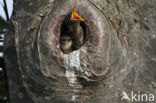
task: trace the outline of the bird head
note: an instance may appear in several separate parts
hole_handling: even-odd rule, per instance
[[[61,37],[61,43],[64,44],[65,44],[71,41],[71,36],[65,35]]]
[[[76,21],[86,21],[84,19],[77,14],[76,9],[77,8],[74,8],[71,15],[71,20]]]
[[[64,36],[61,36],[60,46],[64,54],[65,53],[66,55],[66,53],[70,53],[72,50],[72,41],[71,36],[67,35],[62,35]]]

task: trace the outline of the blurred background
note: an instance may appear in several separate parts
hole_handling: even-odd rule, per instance
[[[7,29],[7,25],[6,25],[10,18],[12,14],[13,10],[13,0],[0,0],[0,103],[9,103],[8,90],[7,82],[6,71],[4,60],[3,49],[5,37],[5,33]]]

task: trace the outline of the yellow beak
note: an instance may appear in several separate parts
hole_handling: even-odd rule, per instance
[[[71,19],[73,20],[80,21],[84,21],[84,19],[77,14],[76,9],[77,8],[74,8],[71,15]]]

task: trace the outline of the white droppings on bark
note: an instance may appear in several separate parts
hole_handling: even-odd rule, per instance
[[[74,51],[67,56],[66,59],[67,68],[66,72],[66,76],[68,79],[69,85],[72,86],[77,86],[78,85],[77,80],[77,72],[80,71],[80,51],[78,50],[76,51]],[[72,96],[71,100],[73,101],[78,97],[76,95],[72,95]],[[74,89],[74,93],[76,90],[77,89]]]
[[[152,36],[154,40],[156,37],[156,35],[153,34]]]
[[[69,85],[72,86],[75,84],[76,84],[76,80],[77,80],[75,72],[70,70],[66,70],[66,76],[68,79]]]
[[[75,84],[77,79],[76,76],[77,78],[76,72],[79,71],[80,65],[80,60],[79,56],[80,54],[79,50],[75,51],[74,51],[67,56],[66,59],[67,68],[66,72],[66,76],[68,79],[68,81],[71,87],[72,84]]]
[[[74,101],[75,100],[77,96],[72,96],[72,101]]]
[[[60,48],[60,44],[59,45],[58,43],[57,48]]]
[[[78,50],[76,51],[74,51],[68,55],[66,59],[66,63],[68,67],[69,68],[75,70],[73,69],[79,70],[80,66],[80,60],[79,55],[80,57],[80,51]]]

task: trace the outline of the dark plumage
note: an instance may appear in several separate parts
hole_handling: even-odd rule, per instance
[[[80,25],[80,22],[82,21],[70,21],[72,22],[69,27],[69,31],[72,38],[73,43],[73,47],[72,45],[73,49],[78,49],[83,45],[84,41],[84,33],[83,29]]]

